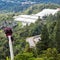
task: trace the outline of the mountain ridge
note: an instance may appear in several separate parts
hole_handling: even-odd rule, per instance
[[[34,4],[45,3],[53,3],[60,4],[60,0],[55,0],[57,1],[53,0],[0,0],[0,13],[5,12],[20,12],[27,9],[28,7]]]
[[[48,3],[55,3],[59,4],[60,2],[60,0],[2,0],[0,1],[9,2],[17,2],[15,3],[20,2],[28,2],[28,1],[32,2],[36,2],[45,3],[43,2]]]

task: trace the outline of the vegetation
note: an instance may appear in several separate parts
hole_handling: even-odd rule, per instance
[[[30,5],[31,7],[31,4],[24,4],[22,5],[21,1],[19,0],[21,2],[18,3],[19,2],[15,0],[12,2],[7,2],[10,0],[4,0],[6,1],[0,0],[0,4],[1,2],[0,7],[0,13],[7,13],[11,12],[15,13],[16,12],[20,12],[27,9]]]
[[[59,12],[53,16],[52,15],[48,16],[45,20],[45,22],[43,22],[39,17],[38,19],[35,23],[30,25],[30,26],[27,25],[23,28],[22,29],[20,24],[22,23],[18,24],[20,23],[18,22],[13,21],[13,18],[12,18],[15,14],[14,13],[10,14],[0,14],[0,20],[1,24],[0,22],[0,28],[3,24],[3,28],[1,28],[0,31],[0,60],[4,60],[8,59],[6,60],[10,59],[10,55],[9,50],[8,41],[4,33],[3,29],[5,27],[5,23],[7,20],[7,26],[8,26],[12,27],[13,31],[13,38],[14,38],[13,42],[13,46],[14,50],[15,60],[60,60],[60,37],[59,39],[60,35],[60,12]],[[41,41],[39,41],[36,45],[36,49],[34,48],[30,48],[28,43],[26,43],[26,38],[28,37],[35,36],[36,35],[41,35]],[[56,5],[52,6],[51,4],[51,6],[47,4],[46,6],[45,4],[45,7],[42,5],[39,6],[42,7],[38,10],[42,9],[41,10],[43,9],[42,6],[45,8],[46,8],[50,7],[48,8],[54,8],[52,7],[56,8],[59,6],[53,7]],[[15,26],[13,26],[12,22],[13,22]],[[16,22],[17,25],[15,25]],[[34,10],[36,11],[35,8]],[[30,14],[32,13],[27,13]],[[34,11],[33,13],[35,13]],[[36,9],[36,6],[35,7]]]
[[[43,4],[45,3],[41,4],[36,4],[30,7],[25,11],[24,10],[22,14],[35,14],[43,10],[44,9],[48,8],[53,9],[59,8],[60,6],[57,4],[51,4],[53,3],[49,4]]]
[[[28,1],[32,2],[36,2],[37,3],[29,4],[31,3],[27,4],[23,3],[23,4],[21,3],[25,1],[26,2],[26,0],[6,0],[0,0],[0,4],[1,2],[0,7],[0,13],[4,13],[13,12],[20,12],[25,10],[30,6],[34,4],[41,3],[46,3],[44,4],[49,3],[51,3],[60,4],[60,0],[27,0]],[[36,12],[34,9],[34,8],[32,9]],[[37,6],[36,9],[38,8]],[[30,10],[29,12],[31,12]],[[27,3],[28,3],[29,2],[27,2]],[[52,6],[51,5],[51,7],[52,7]],[[39,10],[38,9],[38,11],[39,11]]]
[[[21,32],[22,33],[22,35],[20,35],[21,37],[25,37],[25,38],[29,36],[33,36],[38,34],[38,30],[40,30],[40,33],[39,34],[41,34],[41,41],[38,42],[36,46],[36,50],[34,48],[29,48],[29,47],[26,48],[25,46],[25,49],[28,49],[26,51],[24,49],[23,54],[18,53],[18,55],[15,56],[15,60],[19,60],[20,59],[20,60],[25,60],[26,59],[26,60],[60,60],[60,46],[59,45],[60,45],[59,43],[60,43],[60,38],[59,37],[60,36],[60,24],[59,24],[60,22],[57,22],[60,21],[60,12],[58,12],[55,16],[50,15],[50,16],[47,17],[46,19],[46,24],[44,24],[44,22],[41,22],[41,20],[38,19],[37,22],[34,24],[33,25],[31,25],[29,27],[27,26],[25,27],[25,29],[23,30],[23,32]],[[33,28],[33,32],[30,32],[31,28]],[[29,34],[32,34],[32,35],[29,35]],[[38,29],[39,27],[40,29]],[[32,53],[32,55],[30,55]],[[37,26],[40,26],[40,27]],[[38,29],[38,30],[35,29]],[[34,31],[34,34],[33,34]],[[52,18],[50,19],[50,18]],[[47,22],[49,22],[47,23]],[[35,28],[34,27],[35,26]],[[26,28],[28,28],[26,29]],[[26,31],[28,31],[26,32]],[[37,32],[37,34],[36,33]],[[22,35],[24,35],[22,36]],[[36,24],[37,23],[37,24]],[[41,23],[41,24],[40,24]],[[36,24],[36,25],[35,24]],[[36,27],[37,27],[37,28]],[[30,33],[29,32],[30,32]],[[28,35],[28,36],[27,36]],[[26,55],[25,55],[26,54]],[[23,58],[24,57],[24,58]]]

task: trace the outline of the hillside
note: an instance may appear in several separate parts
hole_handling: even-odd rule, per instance
[[[60,52],[60,50],[56,50],[59,49],[60,49],[60,43],[59,40],[60,42],[59,38],[60,40],[60,33],[58,32],[57,31],[58,31],[57,28],[60,28],[60,21],[59,23],[60,19],[60,15],[59,13],[57,18],[57,15],[53,16],[48,16],[46,22],[47,23],[45,26],[43,22],[41,22],[41,19],[39,19],[34,23],[36,24],[32,24],[29,26],[27,25],[23,28],[21,28],[21,24],[22,23],[13,21],[13,16],[15,16],[15,13],[10,13],[12,14],[7,13],[9,14],[0,14],[0,20],[1,24],[0,22],[0,28],[2,25],[4,29],[4,25],[5,27],[6,25],[12,27],[13,31],[13,39],[14,37],[13,42],[13,46],[14,50],[15,60],[21,60],[19,59],[24,60],[60,60],[60,53],[57,52]],[[1,28],[0,31],[0,60],[7,60],[6,58],[9,58],[8,60],[10,60],[9,46],[8,45],[8,40],[5,35],[3,30]],[[31,7],[26,10],[26,11],[23,12],[23,14],[33,14],[41,11],[42,9],[47,8],[53,8],[51,9],[55,8],[53,9],[58,8],[60,7],[60,6],[55,4],[50,4],[52,5],[46,4],[39,4],[41,5],[37,4],[33,6],[32,7],[33,7],[31,10]],[[43,34],[42,35],[42,40],[43,38],[41,45],[39,41],[39,43],[37,43],[36,47],[36,51],[35,48],[31,49],[30,48],[28,43],[26,43],[26,38],[29,37],[37,35]],[[59,45],[57,46],[59,47],[55,47],[57,44],[55,42],[59,43]],[[56,36],[57,35],[58,35],[58,40]],[[27,12],[30,11],[32,12]],[[58,26],[57,24],[58,22]],[[55,39],[56,37],[56,41]],[[47,42],[47,46],[46,44]],[[56,33],[57,32],[57,34]]]
[[[20,10],[20,12],[27,9],[27,8],[33,4],[46,3],[53,3],[60,4],[60,0],[26,0],[28,1],[24,0],[0,0],[0,13],[2,13],[6,12],[4,13],[9,12],[19,12]]]
[[[15,3],[16,1],[16,3],[20,2],[24,2],[28,1],[40,3],[55,3],[59,4],[60,2],[60,0],[1,0],[7,2],[11,2]]]
[[[9,12],[17,12],[25,10],[26,8],[30,6],[31,5],[26,6],[28,5],[23,5],[20,3],[14,3],[2,1],[0,1],[0,13],[2,13],[6,12],[4,13]]]
[[[44,9],[48,8],[51,9],[55,9],[60,8],[60,5],[56,4],[36,4],[32,6],[28,8],[27,7],[27,11],[26,9],[22,14],[30,14],[28,15],[32,14],[35,14],[39,12]]]

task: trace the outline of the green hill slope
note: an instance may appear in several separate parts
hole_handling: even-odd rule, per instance
[[[57,9],[55,8],[60,8],[60,5],[56,4],[36,4],[32,6],[28,8],[26,8],[28,9],[21,14],[33,14],[37,13],[46,8]]]
[[[27,38],[27,36],[31,36],[35,35],[37,31],[41,31],[39,30],[39,26],[40,28],[41,26],[40,22],[36,22],[36,24],[31,24],[31,26],[24,27],[22,30],[21,28],[18,24],[16,27],[13,28],[14,33],[13,31],[14,42],[13,40],[14,52],[15,57],[18,53],[22,53],[24,51],[25,45],[27,49],[26,50],[28,49],[28,45],[27,47],[26,44],[25,38]],[[10,56],[9,51],[8,41],[4,33],[5,32],[0,30],[0,60],[6,60],[7,55],[9,57]],[[42,9],[47,8],[59,8],[60,6],[55,4],[38,4],[36,5],[35,5],[27,9],[27,10],[22,13],[23,14],[33,14],[41,11]],[[8,15],[8,18],[7,15],[4,14],[0,16],[0,23],[3,21],[7,19],[8,21],[13,20],[12,17],[12,15]],[[21,32],[21,36],[20,34]],[[39,24],[38,25],[38,23],[39,23]],[[33,27],[34,27],[34,28],[33,29]],[[23,36],[23,37],[22,38],[22,36]],[[52,42],[52,44],[53,44],[53,43]],[[33,51],[33,53],[34,53],[34,52]],[[52,53],[52,55],[53,55],[53,54]]]

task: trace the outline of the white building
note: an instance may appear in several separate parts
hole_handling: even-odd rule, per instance
[[[40,35],[35,35],[37,36],[30,37],[26,39],[26,42],[28,42],[30,47],[31,48],[35,47],[37,43],[37,41],[38,43],[40,39],[41,41],[41,39]]]
[[[13,17],[15,21],[19,21],[22,22],[23,26],[27,25],[26,24],[30,25],[31,23],[35,23],[38,18],[39,15],[41,19],[45,16],[49,16],[51,13],[53,15],[59,11],[60,11],[59,7],[58,9],[44,9],[40,12],[36,14],[30,15],[23,15],[15,16]]]
[[[43,10],[35,15],[40,16],[40,18],[43,18],[43,16],[49,16],[50,14],[54,15],[55,14],[59,11],[60,11],[60,9],[43,9]]]
[[[30,25],[31,23],[35,23],[35,21],[39,18],[37,16],[31,15],[21,15],[17,16],[14,16],[14,20],[17,21],[23,22],[22,23],[24,27],[26,24]]]

